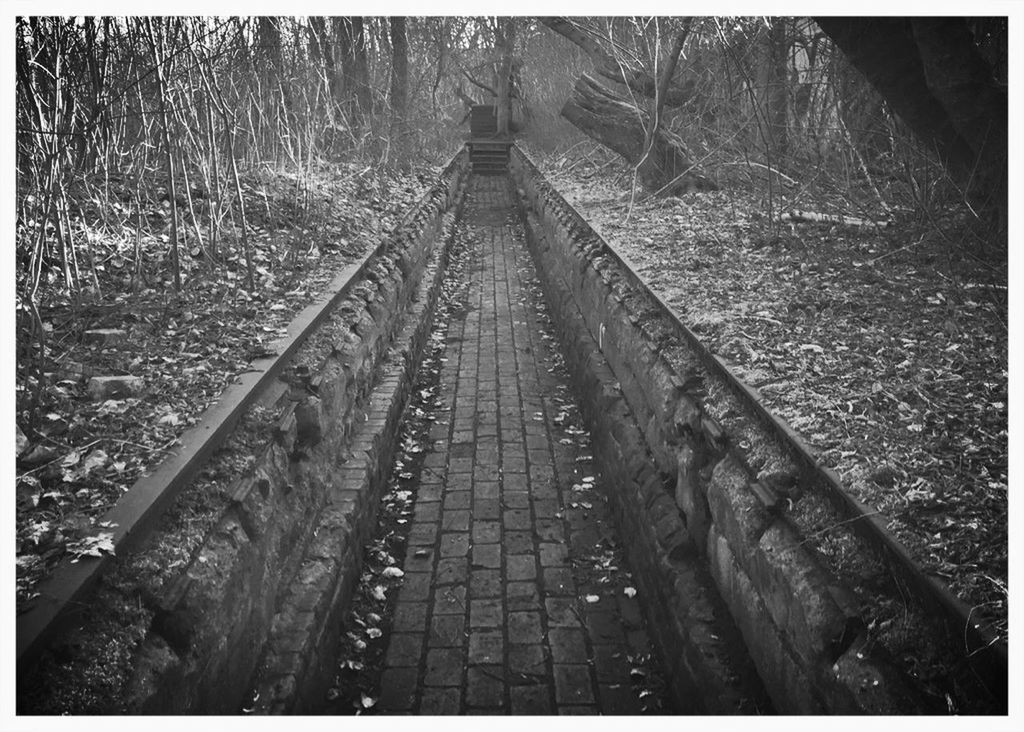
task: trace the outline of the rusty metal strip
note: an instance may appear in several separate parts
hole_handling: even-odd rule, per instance
[[[343,268],[320,295],[297,315],[288,326],[287,335],[272,345],[279,350],[277,355],[256,359],[249,366],[202,415],[200,422],[183,434],[176,447],[151,474],[142,476],[100,520],[111,524],[115,551],[125,553],[138,546],[148,535],[163,512],[192,480],[210,455],[224,443],[245,411],[267,391],[298,349],[360,280],[362,275],[434,193],[432,188],[410,211],[393,231],[368,253]],[[21,667],[36,657],[50,639],[73,621],[76,609],[83,607],[88,592],[100,577],[114,565],[116,557],[104,555],[75,562],[65,559],[37,588],[39,595],[28,610],[17,617],[17,665]],[[444,168],[438,179],[444,180],[453,169],[465,162],[465,152],[460,149]]]
[[[637,275],[630,261],[592,228],[575,208],[562,198],[564,204],[601,244],[602,251],[617,262],[630,280],[667,319],[689,347],[695,351],[706,369],[723,380],[741,402],[749,406],[762,424],[788,451],[801,467],[804,477],[822,489],[836,509],[863,540],[867,542],[897,574],[902,583],[912,591],[925,608],[940,613],[950,635],[964,639],[963,654],[995,694],[1005,699],[1008,668],[1007,644],[986,627],[972,619],[972,609],[952,593],[946,585],[925,573],[877,515],[845,490],[837,474],[817,460],[799,434],[786,422],[767,409],[757,392],[735,375],[729,367],[707,348],[682,321],[678,313]],[[516,145],[514,152],[530,172],[555,190],[521,149]]]

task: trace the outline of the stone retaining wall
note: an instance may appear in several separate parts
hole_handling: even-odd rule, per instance
[[[426,338],[446,257],[448,239],[457,216],[467,164],[464,152],[454,159],[431,191],[363,271],[363,277],[320,328],[304,343],[286,371],[287,391],[275,404],[254,407],[195,487],[186,490],[145,546],[104,581],[80,628],[42,657],[35,671],[19,678],[19,713],[89,712],[238,714],[260,664],[290,706],[295,700],[280,689],[311,687],[329,664],[333,627],[358,574],[362,544],[376,517],[377,489],[388,468],[397,425]],[[81,678],[82,656],[94,655],[106,632],[117,644],[135,638],[101,679]],[[103,624],[104,606],[124,607],[134,599],[142,609],[126,614],[133,626],[111,629]],[[315,645],[308,649],[282,633],[285,627],[305,627]],[[81,685],[69,703],[67,688],[38,691],[41,679],[49,686]]]
[[[563,342],[591,408],[592,430],[606,469],[619,479],[623,533],[634,538],[629,560],[660,601],[652,618],[668,668],[687,671],[702,697],[710,702],[716,686],[716,652],[728,658],[727,643],[713,643],[706,621],[724,603],[734,623],[776,712],[801,714],[904,713],[923,710],[921,698],[871,643],[850,592],[833,576],[785,513],[801,496],[802,469],[760,424],[719,375],[708,370],[699,354],[683,339],[650,292],[619,261],[598,234],[565,202],[518,149],[514,151],[511,168],[527,218],[532,248],[562,330]],[[617,387],[598,396],[588,385],[606,359]],[[718,597],[692,597],[704,574],[710,572]],[[599,350],[584,355],[581,338],[596,344]],[[674,679],[682,695],[687,682]]]

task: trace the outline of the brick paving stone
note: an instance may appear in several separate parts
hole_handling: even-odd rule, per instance
[[[445,492],[462,491],[470,491],[472,487],[472,480],[470,476],[466,475],[450,475],[445,486]]]
[[[471,178],[466,218],[472,248],[463,305],[449,322],[429,443],[415,494],[406,553],[381,680],[380,710],[397,714],[558,714],[636,713],[640,707],[629,683],[628,654],[651,651],[637,600],[609,594],[605,586],[576,587],[571,562],[590,556],[611,527],[608,510],[595,487],[590,510],[563,508],[564,502],[578,501],[570,487],[593,468],[575,460],[587,448],[559,442],[566,434],[554,420],[571,394],[563,373],[551,367],[558,345],[543,335],[549,328],[533,303],[538,289],[529,252],[503,221],[512,196],[506,178]],[[589,591],[607,597],[593,606],[581,600]]]
[[[540,597],[536,583],[532,581],[522,581],[518,582],[508,582],[506,586],[506,597],[509,611],[524,610],[541,610]]]
[[[507,578],[514,581],[523,580],[531,580],[536,578],[536,568],[534,556],[529,555],[516,555],[507,557],[506,566]]]
[[[468,661],[470,665],[485,664],[502,664],[504,659],[504,644],[503,631],[496,629],[483,629],[473,628],[469,635],[469,650]]]
[[[472,568],[499,569],[501,565],[501,546],[498,544],[477,544],[472,547]]]
[[[535,555],[535,549],[531,531],[506,531],[504,535],[503,544],[507,553],[511,555],[520,554],[526,554]]]
[[[544,647],[538,644],[528,645],[511,643],[508,648],[508,667],[511,674],[517,678],[512,679],[514,683],[519,683],[520,679],[531,680],[546,676]]]
[[[557,519],[550,519],[538,518],[534,526],[534,531],[541,541],[564,541],[565,535],[564,527],[561,521]]]
[[[504,620],[504,615],[503,604],[501,600],[496,598],[489,598],[487,599],[474,599],[470,601],[470,625],[472,628],[487,627],[498,627],[502,625]]]
[[[419,715],[455,715],[459,713],[461,698],[461,689],[455,688],[425,688],[423,694],[419,709]]]
[[[485,465],[477,464],[474,468],[473,475],[475,480],[492,481],[497,480],[500,476],[499,466],[497,464],[493,465]]]
[[[562,664],[582,664],[587,663],[588,659],[584,633],[581,629],[565,628],[551,628],[548,633],[548,639],[553,661]]]
[[[547,685],[535,684],[513,686],[509,687],[511,707],[511,714],[516,715],[551,715],[551,708],[550,693]]]
[[[465,584],[468,577],[469,564],[468,559],[460,557],[458,558],[444,558],[438,560],[435,575],[435,585],[454,584]]]
[[[418,666],[422,655],[423,633],[393,633],[390,638],[385,663],[388,667]]]
[[[499,500],[492,498],[474,498],[473,505],[473,516],[477,519],[483,519],[496,520],[501,517],[501,510]]]
[[[529,510],[525,509],[506,509],[502,514],[504,527],[509,530],[522,530],[529,529],[533,524]]]
[[[528,492],[510,492],[506,491],[503,497],[502,505],[504,508],[517,509],[528,509],[530,501]]]
[[[424,683],[428,686],[461,686],[463,665],[463,654],[461,649],[449,648],[441,648],[437,649],[430,649],[427,653],[425,661],[425,672]]]
[[[526,468],[526,462],[525,457],[503,457],[501,463],[503,471],[512,472],[525,472]]]
[[[444,587],[438,588],[434,598],[433,615],[446,614],[464,614],[467,607],[466,592],[466,586],[453,585]]]
[[[423,602],[411,602],[409,603],[397,603],[395,612],[392,623],[392,629],[396,632],[422,632],[426,626],[426,621],[427,603]]]
[[[541,543],[539,547],[540,558],[540,562],[543,567],[559,567],[568,565],[568,548],[564,544],[546,543]]]
[[[417,523],[426,523],[432,521],[436,521],[440,515],[440,505],[436,503],[416,503],[414,510],[414,518]]]
[[[551,596],[567,595],[576,596],[576,589],[571,570],[566,567],[545,567],[542,573],[544,595]]]
[[[488,520],[474,520],[472,526],[472,540],[474,545],[481,544],[497,543],[501,541],[502,535],[502,530],[500,522]]]
[[[435,615],[431,620],[428,641],[429,647],[462,647],[464,639],[465,625],[465,617],[461,615]]]
[[[456,492],[449,492],[444,495],[443,500],[443,507],[445,510],[454,509],[469,509],[471,504],[472,494],[470,491],[458,491]]]
[[[474,598],[500,597],[504,588],[501,579],[500,571],[487,569],[473,569],[470,575],[470,595]]]
[[[509,614],[507,620],[509,637],[518,643],[541,643],[544,635],[540,612],[513,612]]]
[[[516,473],[511,471],[506,471],[502,478],[503,489],[507,492],[526,492],[528,489],[528,478],[524,471],[520,473]]]
[[[470,522],[472,514],[470,510],[456,510],[447,510],[443,513],[442,520],[442,529],[445,531],[467,531],[470,527]]]
[[[417,685],[416,681],[417,673],[417,668],[390,668],[384,670],[381,677],[381,692],[378,703],[382,711],[410,711],[414,707]]]
[[[406,572],[403,578],[401,587],[398,592],[398,602],[403,603],[407,602],[426,601],[428,598],[432,583],[432,574],[423,572]]]
[[[546,598],[544,604],[547,614],[549,626],[554,627],[581,627],[580,618],[577,613],[577,602],[575,599],[559,598]]]
[[[503,668],[499,665],[490,665],[488,666],[471,666],[468,670],[467,677],[466,700],[467,705],[496,708],[503,707],[505,687]]]
[[[500,483],[496,481],[475,481],[473,486],[472,495],[474,499],[497,499],[500,494]]]
[[[559,497],[559,489],[548,480],[544,480],[535,478],[531,475],[532,486],[530,492],[532,497],[542,500],[547,499],[557,500]]]
[[[588,666],[584,665],[554,664],[555,697],[558,704],[570,704],[589,703],[594,701],[594,695]]]
[[[431,523],[421,523],[415,525],[410,531],[408,538],[409,545],[414,546],[431,546],[435,544],[439,533],[437,524]]]
[[[454,557],[465,556],[469,553],[470,547],[470,537],[468,532],[460,532],[458,533],[446,533],[442,534],[439,550],[441,557]]]
[[[439,484],[421,484],[416,491],[416,503],[423,503],[440,501],[442,496],[442,486]]]

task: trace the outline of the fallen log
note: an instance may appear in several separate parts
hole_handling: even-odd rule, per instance
[[[636,66],[630,59],[616,57],[594,38],[586,33],[571,19],[564,17],[548,17],[539,19],[542,24],[575,44],[588,53],[594,60],[596,73],[610,81],[626,85],[636,93],[654,99],[658,81],[654,76],[645,70]],[[664,96],[664,104],[668,107],[680,107],[695,97],[696,83],[692,80],[673,82],[668,87]]]
[[[790,209],[780,214],[779,220],[783,222],[800,223],[827,223],[854,226],[877,228],[886,228],[891,225],[891,221],[886,220],[878,221],[849,216],[828,214],[794,209]]]
[[[657,190],[694,165],[683,141],[676,134],[661,128],[655,136],[649,155],[644,160],[645,144],[645,127],[651,124],[647,114],[610,90],[588,74],[584,74],[577,80],[572,93],[561,110],[561,115],[584,133],[617,153],[634,165],[643,161],[638,170],[638,176],[642,184],[650,190]],[[667,195],[696,190],[717,190],[718,186],[697,170],[690,170],[662,194]]]

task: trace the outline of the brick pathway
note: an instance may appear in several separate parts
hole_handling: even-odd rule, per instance
[[[637,657],[649,653],[648,640],[604,503],[590,473],[585,435],[570,426],[575,412],[551,337],[544,333],[532,260],[506,220],[512,202],[505,177],[474,177],[467,213],[471,236],[479,250],[472,265],[466,310],[451,321],[440,385],[444,406],[437,411],[410,522],[408,548],[382,678],[378,712],[431,714],[553,714],[640,713],[639,684],[630,683]]]

